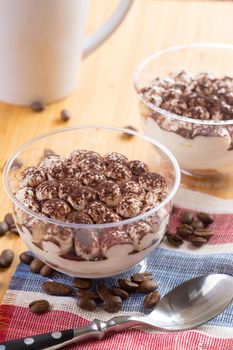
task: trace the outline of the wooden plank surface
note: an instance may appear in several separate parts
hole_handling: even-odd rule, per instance
[[[65,126],[84,124],[98,123],[119,126],[133,125],[141,130],[137,101],[132,84],[132,74],[135,67],[142,59],[154,51],[178,44],[194,42],[214,42],[233,43],[232,23],[233,13],[233,1],[192,1],[186,0],[180,1],[136,0],[128,16],[117,32],[100,48],[82,63],[79,82],[75,91],[68,98],[48,106],[44,112],[35,114],[28,108],[19,108],[4,104],[0,104],[0,168],[2,168],[9,155],[20,145],[34,136],[46,131]],[[11,276],[18,262],[18,253],[26,248],[20,238],[12,234],[0,238],[0,251],[6,248],[11,248],[15,251],[16,257],[11,268],[0,272],[0,302],[4,294]],[[110,14],[117,2],[112,0],[92,0],[89,17],[88,32],[93,31]],[[0,218],[3,218],[4,214],[11,211],[11,204],[4,191],[2,184],[0,182]],[[206,192],[216,192],[220,197],[232,198],[231,179],[226,190],[225,186],[217,189],[201,188]],[[72,112],[73,118],[64,125],[59,120],[59,113],[62,108],[67,108]]]

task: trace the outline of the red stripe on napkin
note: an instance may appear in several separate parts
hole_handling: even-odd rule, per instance
[[[69,347],[70,350],[107,350],[111,349],[124,350],[174,350],[233,350],[233,339],[225,339],[213,338],[195,331],[191,331],[168,333],[150,333],[137,330],[128,330],[128,331],[110,336],[101,341],[89,341],[77,344]],[[30,336],[36,334],[64,329],[83,326],[90,323],[79,316],[68,312],[60,311],[51,311],[42,315],[36,315],[31,313],[28,309],[21,307],[15,307],[3,304],[0,308],[1,315],[3,315],[1,321],[5,323],[5,331],[0,333],[0,342],[11,339]],[[13,313],[17,314],[12,323],[9,315]]]

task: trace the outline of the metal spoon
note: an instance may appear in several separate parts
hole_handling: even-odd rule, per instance
[[[206,322],[213,318],[224,310],[233,298],[233,277],[222,274],[211,274],[211,275],[194,278],[183,283],[176,287],[163,297],[152,312],[146,316],[121,316],[115,317],[106,322],[98,320],[94,320],[89,326],[34,336],[20,339],[0,344],[0,350],[50,350],[58,349],[69,344],[93,338],[102,339],[109,332],[119,332],[129,328],[142,325],[152,327],[161,331],[178,331],[190,329]]]

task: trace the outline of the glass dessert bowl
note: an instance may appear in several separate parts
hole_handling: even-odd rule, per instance
[[[153,139],[130,130],[98,126],[80,126],[47,133],[33,139],[22,146],[11,156],[4,169],[4,180],[5,188],[13,204],[15,221],[21,236],[29,248],[43,261],[57,270],[73,276],[96,278],[110,276],[124,271],[141,261],[156,248],[164,236],[171,212],[173,199],[180,182],[180,173],[178,163],[168,150]],[[17,158],[24,164],[20,169],[13,166]]]
[[[170,48],[151,55],[138,66],[134,75],[134,85],[139,98],[140,110],[144,130],[146,134],[157,139],[172,151],[179,163],[182,172],[191,176],[211,177],[232,172],[233,158],[233,46],[221,44],[191,44]]]

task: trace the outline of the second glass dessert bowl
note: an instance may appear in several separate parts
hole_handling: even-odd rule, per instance
[[[157,139],[172,151],[179,163],[182,172],[190,176],[209,177],[230,173],[233,163],[233,46],[222,44],[190,44],[170,48],[152,55],[143,61],[138,67],[134,75],[134,85],[139,98],[140,110],[144,130],[146,134]]]
[[[21,236],[29,248],[43,261],[54,268],[72,276],[95,278],[110,276],[124,271],[141,261],[156,248],[164,236],[171,212],[173,199],[180,182],[180,173],[178,163],[168,150],[153,139],[130,130],[98,126],[80,126],[47,133],[33,139],[16,150],[7,163],[4,172],[4,181],[6,190],[13,204],[15,221]],[[22,161],[23,167],[17,170],[13,165],[17,157]],[[152,190],[148,187],[152,184],[157,186]],[[107,189],[106,183],[110,184],[110,193]],[[128,163],[132,160],[140,160],[136,163]],[[120,153],[125,156],[116,155],[112,152]],[[160,174],[152,177],[152,173]],[[77,181],[79,186],[75,188]],[[139,211],[137,205],[141,206]],[[118,161],[123,163],[118,165]]]

